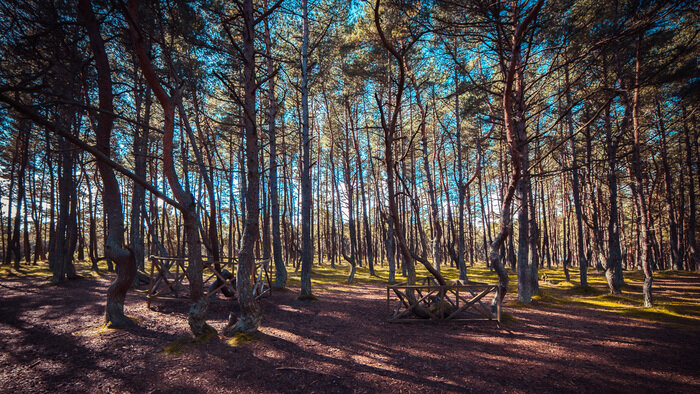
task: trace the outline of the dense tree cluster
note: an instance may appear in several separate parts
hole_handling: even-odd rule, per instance
[[[400,276],[415,283],[417,262],[443,284],[441,266],[456,266],[464,282],[472,265],[485,264],[497,272],[505,291],[510,271],[517,272],[519,300],[526,303],[538,292],[538,267],[578,268],[581,286],[587,286],[587,269],[605,270],[611,293],[620,292],[624,269],[643,269],[645,306],[651,306],[654,270],[698,270],[696,194],[700,191],[698,108],[698,14],[693,1],[400,1],[263,0],[211,1],[4,0],[0,5],[0,206],[1,254],[5,264],[49,264],[55,284],[76,276],[74,260],[106,261],[119,272],[107,295],[106,322],[118,327],[132,324],[123,314],[125,295],[148,255],[186,256],[192,303],[188,321],[194,334],[206,334],[207,297],[202,296],[203,257],[219,263],[225,256],[238,258],[237,284],[242,316],[232,316],[226,333],[256,331],[262,316],[251,286],[255,258],[273,258],[275,287],[286,287],[287,269],[301,269],[301,296],[312,297],[310,274],[314,265],[350,265],[349,283],[359,266],[389,265],[391,283]]]

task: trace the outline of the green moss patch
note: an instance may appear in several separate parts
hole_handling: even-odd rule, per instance
[[[192,348],[198,345],[204,345],[208,343],[213,339],[218,338],[218,335],[215,329],[207,325],[204,333],[196,337],[187,334],[179,336],[164,348],[164,353],[170,355],[182,354],[188,351]]]
[[[178,337],[164,348],[164,353],[171,355],[180,354],[185,352],[193,345],[195,340],[192,336],[188,335],[182,335]]]
[[[258,338],[260,334],[258,332],[254,333],[248,333],[236,332],[230,339],[226,341],[227,345],[234,347],[238,347],[250,342]]]

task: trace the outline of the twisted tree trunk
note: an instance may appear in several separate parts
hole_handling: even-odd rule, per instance
[[[124,303],[126,294],[136,274],[136,264],[133,252],[123,247],[124,239],[123,213],[118,183],[113,168],[101,160],[97,160],[97,166],[103,181],[102,191],[104,208],[108,223],[108,233],[105,244],[105,256],[117,265],[117,277],[111,285],[108,290],[105,312],[105,325],[114,328],[123,328],[133,325],[133,321],[124,315]],[[113,103],[112,84],[109,64],[103,41],[99,32],[98,22],[94,14],[89,0],[79,0],[79,10],[86,26],[98,74],[99,104],[100,110],[96,130],[97,149],[106,156],[110,157],[110,141],[113,122]]]
[[[208,297],[203,297],[203,289],[201,251],[199,231],[199,220],[193,195],[182,187],[176,173],[174,164],[173,151],[174,117],[175,107],[174,100],[165,92],[156,75],[150,60],[143,46],[143,39],[138,29],[138,0],[129,0],[127,17],[130,24],[130,32],[137,57],[143,74],[149,86],[158,100],[163,110],[164,117],[163,140],[163,163],[165,176],[176,200],[183,217],[184,235],[187,246],[187,253],[188,263],[187,274],[189,282],[192,304],[188,314],[188,320],[192,333],[196,336],[202,336],[215,330],[205,322],[209,301]]]

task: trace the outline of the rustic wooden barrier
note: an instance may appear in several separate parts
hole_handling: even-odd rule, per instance
[[[154,256],[149,256],[150,267],[149,286],[147,293],[147,307],[150,307],[152,301],[156,299],[166,299],[185,300],[189,299],[189,282],[186,275],[188,264],[187,258]],[[203,260],[203,281],[204,295],[215,301],[217,292],[225,289],[235,297],[236,291],[235,283],[237,263],[235,258],[223,258],[218,262]],[[256,261],[253,273],[254,293],[256,300],[271,293],[270,259]],[[223,275],[225,269],[232,275]]]
[[[387,286],[387,309],[389,317],[388,322],[414,322],[436,320],[468,321],[479,320],[496,320],[500,325],[501,319],[501,303],[502,299],[500,286],[496,285],[474,282],[461,283],[446,285],[435,284],[426,279],[422,285],[409,285],[405,283]],[[495,317],[489,305],[485,305],[481,300],[489,294],[496,296],[499,301],[496,305]],[[397,303],[392,309],[392,302]]]

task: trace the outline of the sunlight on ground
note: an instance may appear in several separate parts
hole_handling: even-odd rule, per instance
[[[655,273],[654,290],[654,308],[643,308],[642,290],[643,274],[639,271],[624,271],[625,282],[621,295],[610,295],[603,273],[590,269],[588,273],[589,287],[579,286],[579,271],[574,266],[570,270],[570,281],[565,280],[563,269],[539,269],[540,294],[534,297],[532,304],[524,305],[514,300],[506,304],[507,308],[527,308],[573,306],[655,322],[661,322],[700,328],[700,274],[692,272],[664,271]],[[370,275],[368,266],[358,267],[352,284],[347,283],[350,266],[344,262],[331,269],[330,260],[325,260],[322,265],[314,265],[311,275],[313,291],[351,292],[360,284],[386,285],[389,277],[388,265],[375,265],[375,276]],[[28,277],[36,279],[43,285],[50,283],[52,274],[44,260],[34,265],[22,264],[20,270],[16,270],[10,265],[0,265],[0,280],[16,277]],[[76,271],[80,277],[95,278],[111,278],[114,273],[108,273],[105,260],[98,262],[99,273],[92,271],[90,261],[76,261]],[[481,263],[467,269],[468,280],[477,282],[497,283],[497,275]],[[300,272],[288,265],[288,286],[296,287],[300,286]],[[447,281],[459,279],[459,270],[455,267],[443,266],[441,272]],[[509,294],[517,294],[517,273],[509,270]],[[431,274],[418,263],[416,270],[419,283]],[[396,274],[396,282],[406,281],[398,267]],[[147,273],[151,265],[147,262]]]
[[[610,294],[606,280],[602,273],[589,269],[588,276],[589,286],[585,287],[578,285],[578,272],[571,272],[571,282],[565,282],[563,271],[547,270],[540,270],[547,273],[550,279],[547,284],[540,281],[540,295],[534,297],[534,306],[554,307],[563,305],[576,306],[653,322],[661,322],[696,328],[700,328],[700,274],[696,273],[672,271],[656,272],[653,286],[654,308],[643,308],[642,284],[643,280],[643,273],[639,271],[624,271],[625,283],[622,288],[622,294],[616,295]],[[519,303],[513,302],[508,306],[519,307]],[[682,281],[667,285],[666,281]],[[679,298],[676,293],[684,296]]]
[[[639,271],[624,271],[623,275],[625,279],[621,295],[610,295],[604,274],[592,269],[588,271],[588,287],[579,286],[580,275],[577,267],[571,267],[570,272],[570,281],[565,281],[565,275],[562,269],[539,269],[539,276],[547,279],[539,281],[541,292],[530,305],[524,305],[516,301],[509,302],[506,306],[518,308],[555,307],[559,305],[567,305],[623,315],[629,317],[654,322],[661,322],[693,327],[700,327],[700,273],[668,271],[655,272],[654,293],[654,308],[642,308],[643,303],[642,292],[643,273]],[[314,266],[311,276],[312,280],[312,288],[321,288],[327,291],[352,291],[352,284],[370,283],[386,284],[389,276],[388,266],[375,266],[375,276],[370,276],[368,267],[357,267],[354,283],[346,284],[350,269],[348,264],[337,265],[333,269],[327,260],[322,266]],[[469,281],[491,283],[498,283],[497,275],[482,264],[466,268]],[[459,279],[459,270],[454,267],[442,267],[441,272],[447,281]],[[517,273],[509,270],[509,294],[517,294]],[[289,279],[288,285],[299,286],[299,272],[288,266]],[[430,275],[424,267],[416,265],[418,281]],[[406,280],[397,268],[396,279],[398,283]],[[680,280],[682,283],[665,284],[670,280]],[[698,279],[697,283],[689,283],[688,279]]]
[[[30,277],[42,280],[50,281],[52,277],[52,272],[49,268],[48,261],[38,261],[36,265],[31,264],[27,265],[22,261],[19,271],[14,269],[12,264],[10,265],[0,265],[0,279],[4,279],[14,277]],[[106,260],[102,260],[98,262],[99,273],[92,270],[90,261],[84,260],[82,261],[74,260],[76,271],[79,277],[96,278],[103,277],[104,274],[108,273]]]

